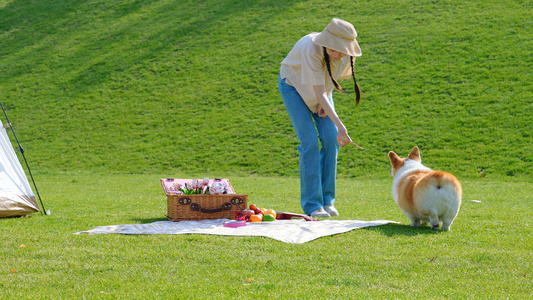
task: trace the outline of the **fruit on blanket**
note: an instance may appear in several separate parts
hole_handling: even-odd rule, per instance
[[[274,215],[272,214],[266,213],[268,214],[265,214],[262,218],[263,221],[275,221],[276,219]]]
[[[257,214],[250,216],[250,221],[253,222],[261,222],[263,220],[264,216],[260,214]]]
[[[275,218],[277,217],[277,213],[272,209],[268,209],[266,212],[266,214],[272,214],[274,217]]]
[[[247,216],[245,217],[249,217],[255,214],[255,212],[253,210],[249,209],[245,209],[242,211],[242,215]]]
[[[271,221],[275,221],[277,217],[277,214],[275,210],[271,209],[260,208],[255,204],[250,204],[249,207],[242,210],[235,211],[235,220],[241,221],[252,222]]]

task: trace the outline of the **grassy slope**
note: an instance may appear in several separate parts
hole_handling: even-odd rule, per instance
[[[297,142],[276,87],[279,63],[299,37],[311,31],[320,31],[334,16],[352,21],[358,30],[364,56],[357,60],[357,75],[365,96],[362,105],[355,110],[352,94],[335,96],[337,109],[353,138],[368,150],[345,147],[340,154],[339,175],[345,177],[387,178],[389,168],[386,154],[390,149],[404,155],[415,145],[421,146],[424,161],[431,167],[453,171],[461,178],[476,178],[481,170],[490,178],[530,178],[532,170],[532,92],[530,87],[533,49],[531,4],[523,1],[386,1],[248,1],[3,1],[0,6],[0,95],[29,157],[39,172],[168,173],[195,176],[229,174],[298,175]],[[344,81],[344,89],[351,90],[350,81]]]

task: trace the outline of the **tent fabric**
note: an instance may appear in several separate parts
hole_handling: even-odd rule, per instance
[[[22,216],[27,214],[40,211],[34,194],[32,190],[7,134],[6,130],[0,120],[0,217]]]

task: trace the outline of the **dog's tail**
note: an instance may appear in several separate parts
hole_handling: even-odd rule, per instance
[[[455,176],[449,173],[440,171],[433,171],[428,174],[425,179],[429,181],[428,184],[433,190],[432,192],[436,196],[447,202],[451,202],[456,203],[460,206],[462,195],[462,188],[460,183]]]

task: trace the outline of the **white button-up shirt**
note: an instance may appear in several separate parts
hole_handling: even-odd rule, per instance
[[[308,107],[313,113],[317,113],[318,100],[313,87],[315,85],[324,85],[329,97],[330,97],[334,87],[333,83],[330,78],[324,58],[323,47],[315,44],[311,39],[319,33],[312,33],[305,36],[298,41],[281,64],[280,73],[282,79],[286,78],[286,83],[294,87],[303,99]],[[336,80],[350,78],[351,74],[350,56],[345,56],[337,61],[330,60],[330,64],[332,75]]]

